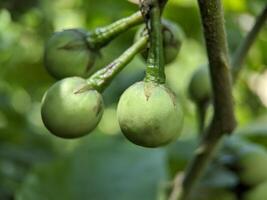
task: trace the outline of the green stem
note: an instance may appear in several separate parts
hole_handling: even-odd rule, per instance
[[[107,66],[101,69],[96,72],[90,77],[87,80],[88,84],[77,91],[76,93],[80,93],[84,92],[93,88],[100,92],[102,92],[110,83],[119,72],[133,59],[136,54],[146,47],[148,40],[148,36],[144,35],[120,56]]]
[[[151,81],[162,84],[165,83],[164,63],[163,52],[162,28],[161,23],[161,7],[160,7],[162,2],[158,0],[151,0],[150,10],[149,11],[148,15],[149,19],[148,23],[149,39],[150,48],[149,49],[147,64],[145,81]]]
[[[232,69],[233,79],[235,80],[237,77],[242,68],[242,65],[249,51],[249,50],[257,37],[261,29],[265,23],[267,19],[267,4],[259,16],[257,17],[256,22],[239,47],[236,51],[233,57],[232,62]]]
[[[119,20],[107,26],[98,28],[93,31],[88,33],[87,40],[90,44],[91,48],[98,49],[106,45],[113,39],[121,33],[125,32],[126,31],[130,28],[140,24],[144,21],[143,17],[140,11],[139,11],[128,17]]]
[[[188,198],[194,187],[205,171],[213,156],[223,136],[232,132],[236,125],[233,106],[233,102],[231,90],[231,83],[227,44],[224,23],[224,15],[222,5],[220,0],[198,0],[198,4],[200,9],[208,56],[214,100],[213,102],[214,106],[214,114],[213,119],[209,127],[203,136],[199,146],[196,151],[194,156],[187,169],[182,184],[182,188],[177,199],[181,200],[185,200]]]

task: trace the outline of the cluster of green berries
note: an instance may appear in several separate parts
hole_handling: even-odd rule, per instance
[[[233,157],[225,164],[228,169],[238,176],[238,183],[237,187],[241,189],[240,193],[240,197],[245,200],[262,200],[266,199],[267,195],[267,151],[263,146],[243,140],[244,139],[234,140],[232,138],[233,142],[227,142],[224,149],[227,155]]]
[[[209,166],[187,199],[192,200],[265,200],[267,196],[267,153],[266,146],[260,141],[258,141],[262,144],[258,144],[248,141],[246,137],[240,133],[226,138],[214,156]],[[198,141],[194,139],[190,139],[185,141],[179,141],[168,148],[168,157],[170,173],[171,175],[175,175],[180,172],[182,173],[194,154]]]
[[[223,169],[224,174],[230,179],[232,183],[229,182],[227,186],[216,188],[209,187],[208,191],[204,196],[203,200],[212,200],[217,198],[224,200],[235,200],[239,199],[248,200],[265,200],[267,196],[267,152],[265,148],[257,144],[246,141],[242,138],[237,136],[226,140],[223,148],[215,159],[216,167]],[[216,193],[211,192],[215,190],[216,191],[220,191],[220,198],[218,198]],[[214,176],[214,173],[211,174]],[[216,171],[216,169],[212,169]],[[210,176],[209,174],[206,175]]]
[[[48,72],[54,77],[60,80],[48,89],[42,100],[41,115],[45,126],[51,133],[62,138],[77,138],[88,134],[96,128],[102,116],[104,109],[104,102],[101,94],[102,90],[90,83],[90,77],[96,76],[98,72],[93,73],[95,61],[98,57],[101,46],[101,42],[95,43],[91,33],[78,29],[69,29],[54,34],[48,41],[45,48],[44,59],[45,66]],[[174,94],[165,84],[144,80],[144,81],[136,83],[127,89],[122,95],[118,104],[117,112],[119,124],[122,132],[129,140],[138,145],[146,147],[156,147],[164,145],[174,140],[180,134],[183,120],[182,109]],[[173,23],[164,21],[162,30],[164,45],[164,54],[168,63],[175,59],[179,51],[181,44],[181,34],[178,27]],[[106,76],[99,76],[97,81],[103,82],[104,86]],[[108,77],[113,79],[115,77]]]

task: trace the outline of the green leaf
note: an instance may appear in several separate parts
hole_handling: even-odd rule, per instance
[[[202,179],[200,185],[205,187],[208,188],[229,188],[233,187],[237,185],[239,180],[236,174],[232,172],[226,168],[217,164],[212,164],[209,169]]]
[[[133,145],[121,138],[116,137],[98,136],[89,136],[73,153],[70,157],[46,166],[39,166],[29,175],[22,187],[16,196],[16,200],[72,200],[76,199],[111,200],[134,200],[138,199],[147,200],[154,200],[158,198],[161,185],[166,180],[165,161],[165,154],[163,149],[145,149]]]
[[[16,200],[57,200],[55,199],[62,200],[73,200],[71,192],[71,188],[69,174],[70,167],[68,162],[61,161],[45,166],[40,166],[35,169],[33,173],[28,176],[20,191],[16,194]]]
[[[175,143],[169,146],[168,149],[168,161],[171,175],[173,176],[178,172],[184,170],[188,162],[192,157],[196,148],[198,143],[197,139],[188,139],[186,140],[179,140]]]
[[[252,125],[250,125],[238,131],[239,134],[245,139],[251,142],[256,143],[265,147],[266,149],[267,147],[267,128],[266,124],[260,123],[256,123]]]

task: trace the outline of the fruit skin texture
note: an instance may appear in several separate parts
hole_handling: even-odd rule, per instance
[[[97,54],[90,49],[89,44],[86,40],[86,32],[82,30],[78,29],[68,29],[63,31],[54,33],[51,38],[47,42],[45,47],[44,56],[44,64],[47,70],[51,75],[57,79],[60,79],[73,76],[88,77],[92,72],[95,61]]]
[[[197,103],[205,103],[211,99],[212,93],[210,78],[208,68],[206,67],[199,67],[194,73],[190,81],[188,89],[189,96],[191,99],[193,101]]]
[[[175,139],[179,134],[181,130],[183,119],[181,108],[176,102],[174,94],[167,88],[163,85],[150,82],[138,82],[127,89],[120,98],[117,110],[117,114],[120,127],[123,133],[129,140],[138,145],[146,147],[156,147],[164,145]]]
[[[180,50],[182,43],[183,37],[184,39],[184,34],[182,30],[177,24],[172,22],[168,20],[162,20],[162,27],[163,45],[164,49],[163,54],[164,52],[164,58],[165,64],[168,64],[174,61],[176,58]],[[135,37],[135,41],[137,41],[142,35],[144,31],[145,26],[142,26],[137,32]],[[141,54],[143,58],[145,60],[146,60],[148,56],[148,49],[144,50]]]
[[[87,82],[83,79],[78,77],[70,77],[62,80],[56,83],[50,88],[48,90],[44,96],[42,101],[41,114],[44,124],[49,131],[53,134],[59,137],[66,138],[75,138],[80,137],[87,134],[95,128],[99,122],[102,116],[103,112],[103,100],[101,95],[95,90],[90,90],[86,92],[82,93],[74,93],[79,89]]]

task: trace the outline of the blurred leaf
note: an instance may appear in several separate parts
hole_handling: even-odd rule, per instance
[[[0,8],[6,8],[11,11],[12,15],[17,19],[18,17],[29,9],[38,4],[38,0],[28,0],[25,2],[24,0],[23,2],[19,0],[1,0],[0,4]]]
[[[252,124],[245,127],[237,131],[240,135],[241,136],[245,139],[251,142],[256,143],[265,147],[266,149],[267,147],[267,125],[264,123],[255,123],[257,124]]]
[[[267,182],[264,182],[252,188],[244,194],[244,200],[265,200],[267,195]]]
[[[237,199],[236,195],[232,192],[228,190],[217,188],[218,189],[214,189],[199,187],[197,188],[196,188],[192,195],[188,200],[237,200]],[[254,200],[256,200],[255,198]]]
[[[231,188],[237,185],[239,180],[237,175],[226,168],[222,166],[219,166],[215,164],[211,165],[208,171],[202,179],[200,185],[209,188]]]
[[[97,137],[92,136],[79,147],[68,159],[57,162],[51,165],[37,167],[33,172],[26,180],[21,189],[17,194],[16,200],[62,200],[85,199],[103,200],[107,199],[112,200],[134,200],[138,199],[147,200],[156,200],[160,187],[166,178],[164,158],[164,151],[161,149],[144,149],[131,144],[120,137],[97,136]]]
[[[190,159],[193,155],[198,143],[197,140],[198,139],[188,139],[186,140],[179,140],[175,143],[173,144],[168,147],[168,160],[170,171],[170,173],[173,177],[178,172],[184,170],[185,167]]]

